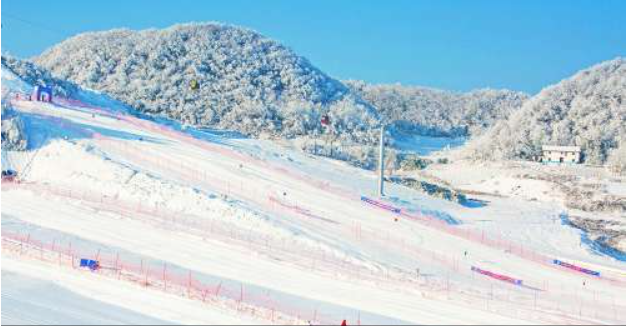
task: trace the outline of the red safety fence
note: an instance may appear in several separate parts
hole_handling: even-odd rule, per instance
[[[482,269],[474,266],[473,267],[472,265],[471,270],[480,274],[502,281],[510,283],[516,285],[522,285],[523,281],[509,276]]]
[[[206,171],[198,171],[196,167],[184,164],[162,153],[144,153],[139,149],[127,144],[121,145],[117,142],[103,139],[103,147],[123,152],[128,157],[139,157],[144,163],[148,163],[162,171],[167,171],[181,179],[195,185],[207,185],[209,188],[249,203],[254,203],[262,207],[267,206],[267,202],[260,199],[265,198],[272,198],[272,193],[267,194],[267,189],[247,183],[244,188],[243,183],[238,184],[226,179],[221,179],[214,175],[207,175]],[[396,215],[398,211],[402,217],[419,223],[424,226],[435,229],[451,235],[489,247],[507,252],[512,255],[559,270],[552,262],[554,258],[539,253],[520,244],[505,239],[501,236],[495,237],[487,234],[483,231],[471,229],[450,225],[436,217],[423,212],[411,213],[404,209],[394,207],[390,204],[383,204],[389,210],[393,210],[386,213]],[[626,279],[622,276],[609,271],[603,274],[602,280],[610,282],[614,285],[626,287]],[[306,215],[319,217],[326,220],[330,219],[315,211],[316,207],[308,207]],[[344,199],[353,201],[361,199],[362,195],[352,194],[347,192],[342,192]],[[303,205],[296,207],[302,215]]]
[[[159,226],[167,225],[181,228],[199,236],[210,234],[213,239],[217,234],[219,239],[251,248],[262,245],[271,253],[283,257],[292,264],[322,273],[331,272],[340,277],[361,279],[407,287],[407,282],[417,283],[411,273],[398,269],[371,266],[315,248],[305,248],[306,252],[295,253],[286,249],[291,246],[288,239],[257,235],[253,232],[200,219],[196,216],[187,216],[178,212],[170,212],[145,205],[140,202],[125,202],[93,192],[54,188],[47,186],[22,184],[18,186],[46,193],[74,198],[104,210],[112,211],[130,218],[139,218],[146,222]],[[201,184],[249,203],[255,203],[269,212],[279,211],[286,216],[304,215],[328,220],[313,209],[279,200],[265,189],[249,190],[250,185],[235,185],[231,181],[208,175],[191,166],[182,164],[165,155],[154,157],[153,153],[147,154],[127,143],[123,145],[95,133],[94,137],[106,149],[140,157],[144,163],[172,172],[181,180],[194,184]],[[504,249],[508,252],[531,261],[556,268],[551,259],[505,239],[486,236],[483,232],[451,226],[436,218],[422,213],[409,213],[402,209],[401,216],[458,237],[483,244],[492,248]],[[342,226],[346,233],[359,239],[373,240],[383,246],[407,251],[419,261],[427,261],[462,275],[467,269],[458,267],[463,263],[458,257],[424,249],[416,245],[414,241],[375,230],[363,230],[359,224]],[[440,276],[428,282],[425,287],[422,283],[420,289],[430,293],[440,293],[445,292],[448,297],[451,290],[457,298],[486,299],[480,288],[474,289],[466,284],[451,283],[448,277],[444,278]],[[545,309],[561,308],[558,301],[547,295],[536,295],[530,297],[531,307]],[[140,124],[147,123],[153,128],[163,129],[178,136],[192,137],[158,124],[130,117]],[[206,145],[208,150],[224,151],[238,156],[243,154],[210,143],[199,141],[199,145]],[[320,182],[310,183],[311,177],[295,177],[324,190],[328,190],[328,183]],[[342,197],[357,200],[361,197],[335,187],[332,192],[340,192]],[[603,279],[622,286],[624,282],[614,277],[606,277],[611,273],[604,273]],[[273,168],[269,163],[246,155],[248,162],[259,162],[263,165]],[[515,297],[528,306],[529,296],[524,294]],[[539,284],[537,288],[550,289],[550,284]],[[509,299],[511,290],[505,289]],[[498,299],[503,303],[509,300]],[[490,294],[489,301],[495,296]]]
[[[187,133],[175,129],[169,126],[149,120],[139,118],[123,112],[104,109],[93,105],[87,104],[78,100],[62,98],[57,97],[54,101],[63,104],[88,108],[100,114],[122,120],[130,124],[182,142],[193,145],[201,149],[220,154],[237,160],[280,173],[296,180],[303,181],[318,188],[342,197],[348,198],[352,197],[348,189],[340,187],[329,182],[315,178],[281,165],[279,161],[270,163],[266,160],[238,151],[228,147],[201,140]]]
[[[3,250],[10,250],[24,256],[72,268],[79,269],[78,261],[82,258],[97,260],[101,267],[96,272],[102,275],[120,280],[133,282],[143,287],[160,290],[215,305],[226,306],[253,317],[278,323],[291,324],[308,320],[316,324],[332,324],[346,318],[346,313],[328,312],[306,305],[292,305],[289,300],[281,300],[280,295],[273,291],[230,281],[217,281],[206,283],[201,273],[190,271],[145,259],[130,259],[118,253],[105,253],[100,250],[81,250],[68,241],[54,240],[42,241],[34,239],[30,234],[16,234],[3,231]],[[626,308],[615,304],[614,297],[611,305],[594,293],[594,300],[585,300],[579,292],[574,300],[567,300],[571,297],[562,293],[556,297],[537,291],[526,293],[509,288],[500,287],[492,283],[489,292],[482,288],[461,287],[447,279],[444,292],[438,292],[434,287],[431,292],[421,293],[434,300],[444,299],[477,309],[512,317],[519,317],[526,320],[557,320],[563,323],[577,323],[600,319],[619,323],[624,321],[624,316],[618,312]],[[349,319],[361,323],[361,314],[359,313]],[[428,290],[417,283],[412,283],[421,290]],[[386,288],[390,283],[380,284]]]
[[[117,111],[108,110],[73,99],[57,98],[55,102],[88,108],[100,114],[112,115],[119,119],[141,128],[155,132],[169,138],[192,144],[204,150],[216,153],[269,170],[280,172],[282,176],[287,176],[348,200],[363,200],[362,195],[353,193],[350,189],[343,188],[282,166],[277,162],[270,162],[235,150],[231,148],[198,139],[186,133],[162,124]],[[377,200],[375,204],[411,220],[416,221],[424,225],[470,241],[480,243],[486,246],[506,251],[507,253],[554,268],[558,268],[553,263],[554,258],[539,253],[524,246],[502,238],[486,235],[483,231],[464,229],[450,225],[434,216],[423,213],[412,213]],[[270,196],[246,196],[245,191],[237,191],[235,183],[208,176],[206,171],[196,171],[196,167],[184,165],[165,154],[155,158],[153,153],[144,155],[141,149],[135,148],[127,142],[122,147],[111,138],[94,133],[93,137],[100,141],[101,145],[123,151],[128,155],[140,156],[144,162],[156,160],[158,169],[176,170],[176,174],[181,175],[192,184],[200,182],[209,183],[215,189],[225,194],[232,195],[245,201],[259,203],[258,198],[273,198]],[[626,287],[626,279],[621,275],[607,270],[602,279],[610,282],[615,285]],[[331,220],[309,210],[301,214],[327,221]],[[240,184],[240,190],[243,190],[243,184]],[[250,185],[246,185],[247,192]]]
[[[64,267],[69,267],[90,273],[94,273],[122,281],[133,282],[144,288],[150,288],[204,302],[204,303],[232,309],[241,314],[279,324],[303,324],[307,321],[317,324],[336,324],[347,315],[338,315],[326,314],[307,305],[297,305],[291,304],[287,301],[278,300],[277,292],[227,280],[209,283],[201,280],[202,276],[195,272],[189,270],[185,271],[177,267],[172,269],[165,263],[159,263],[146,259],[140,259],[136,261],[130,261],[121,254],[104,253],[99,250],[89,252],[73,246],[71,242],[54,241],[40,241],[33,238],[28,234],[23,235],[10,233],[2,231],[2,244],[3,250],[11,251],[21,256],[39,260]],[[100,268],[94,270],[79,267],[79,261],[83,258],[93,259],[99,263]],[[357,316],[350,316],[355,322]]]

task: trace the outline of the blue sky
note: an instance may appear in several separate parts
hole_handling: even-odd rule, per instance
[[[339,79],[360,79],[374,83],[397,83],[426,86],[461,91],[485,87],[514,89],[533,93],[582,69],[604,60],[626,55],[626,0],[550,0],[500,0],[453,1],[383,0],[314,0],[304,1],[252,0],[209,1],[191,0],[131,0],[83,1],[3,0],[2,5],[2,51],[21,57],[31,57],[60,41],[79,32],[125,27],[135,29],[166,27],[176,23],[194,21],[217,21],[249,27],[290,47],[327,73]]]

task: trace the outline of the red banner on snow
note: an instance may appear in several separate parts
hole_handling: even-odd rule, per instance
[[[505,275],[499,274],[485,270],[472,266],[471,269],[473,271],[502,281],[508,282],[516,285],[520,285],[522,284],[522,280],[516,279]]]

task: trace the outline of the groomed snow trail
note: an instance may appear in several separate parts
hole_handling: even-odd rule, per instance
[[[516,255],[474,239],[455,236],[450,230],[400,217],[361,202],[359,195],[373,196],[376,176],[369,172],[287,150],[262,141],[232,138],[195,130],[181,131],[174,123],[146,121],[106,108],[90,108],[67,102],[60,105],[14,101],[15,108],[23,114],[32,133],[40,133],[40,149],[21,185],[2,185],[3,229],[38,237],[43,233],[24,228],[29,224],[48,230],[46,241],[71,236],[95,249],[166,263],[196,273],[198,278],[237,283],[254,291],[265,291],[276,299],[275,307],[278,312],[302,312],[301,320],[314,319],[331,322],[415,324],[625,323],[624,265],[604,257],[593,256],[582,248],[570,247],[545,251],[533,243],[526,250],[559,258],[565,257],[613,276],[609,279],[599,279]],[[465,222],[454,230],[476,231],[478,227],[466,218],[473,214],[498,222],[490,210],[477,211],[423,196],[408,189],[390,185],[389,192],[402,206],[447,214]],[[54,284],[70,290],[75,282],[90,283],[97,293],[102,284],[120,281],[56,269],[63,281]],[[524,286],[515,286],[470,271],[472,266],[522,279]],[[28,268],[53,269],[42,263],[24,262],[17,256],[10,259],[11,273],[25,275]],[[160,320],[185,323],[198,322],[150,312],[146,306],[130,306],[126,308]],[[260,322],[217,310],[210,318],[210,322]],[[556,227],[553,236],[568,245],[573,233],[564,226]],[[178,306],[200,310],[197,302],[176,298]],[[165,304],[171,296],[136,290],[144,297],[156,296]],[[537,209],[533,219],[549,219],[554,212]],[[107,301],[97,294],[80,294],[118,306],[112,293]],[[27,154],[11,153],[14,162],[25,162]],[[500,237],[498,228],[486,228],[487,236]]]

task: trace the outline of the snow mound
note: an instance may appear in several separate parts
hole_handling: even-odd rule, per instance
[[[120,207],[129,207],[146,212],[166,211],[179,218],[214,220],[220,223],[230,224],[238,228],[253,228],[257,231],[279,237],[293,236],[293,232],[276,226],[265,216],[240,206],[217,195],[200,191],[191,187],[177,184],[135,169],[108,157],[92,146],[87,147],[64,140],[54,140],[40,150],[37,157],[33,162],[29,172],[23,181],[48,185],[59,192],[69,189],[73,189],[69,196],[83,199],[94,198],[98,201],[116,201]]]

